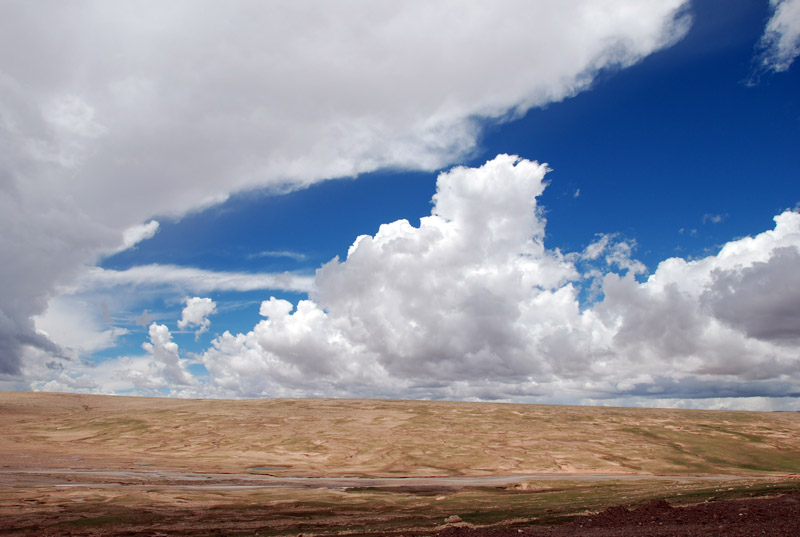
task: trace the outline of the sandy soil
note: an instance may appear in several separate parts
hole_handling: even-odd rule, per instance
[[[211,401],[7,392],[0,392],[0,453],[4,454],[0,464],[16,468],[132,469],[145,464],[181,471],[221,473],[242,473],[253,467],[268,467],[273,475],[386,477],[587,473],[674,474],[690,475],[792,473],[800,471],[800,415],[793,413],[724,412],[412,401],[346,400],[277,400]]]

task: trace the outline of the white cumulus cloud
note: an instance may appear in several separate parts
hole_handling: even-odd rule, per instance
[[[403,220],[381,226],[376,235],[357,237],[344,260],[335,259],[318,270],[312,298],[296,305],[273,298],[263,303],[260,312],[265,318],[246,334],[222,334],[203,355],[212,389],[223,395],[366,395],[582,401],[614,400],[622,396],[695,405],[738,397],[782,398],[800,393],[800,365],[792,344],[800,335],[796,269],[800,248],[800,214],[790,211],[777,215],[775,229],[727,243],[718,254],[694,261],[667,259],[645,280],[635,278],[642,267],[629,257],[632,252],[605,235],[580,255],[566,255],[544,248],[545,222],[537,211],[536,197],[544,190],[547,166],[502,154],[478,169],[456,168],[440,175],[432,213],[415,227]],[[587,280],[599,280],[602,299],[582,306],[578,288]],[[595,263],[590,272],[578,269],[587,260]]]
[[[149,341],[142,345],[143,349],[149,353],[151,357],[149,372],[141,375],[143,382],[142,387],[178,386],[195,385],[197,381],[186,368],[185,364],[180,358],[178,345],[172,340],[172,336],[167,326],[153,323],[149,327]]]
[[[208,317],[216,312],[216,303],[209,298],[192,297],[186,299],[186,305],[182,311],[182,318],[177,322],[177,326],[181,329],[189,327],[199,327],[195,333],[196,337],[208,330],[210,323]]]

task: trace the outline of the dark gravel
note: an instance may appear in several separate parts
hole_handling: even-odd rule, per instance
[[[663,500],[655,500],[632,509],[620,506],[611,507],[596,515],[581,517],[566,525],[549,527],[507,528],[488,529],[460,527],[450,527],[438,533],[437,537],[666,537],[718,536],[723,537],[800,537],[800,492],[793,492],[779,497],[709,502],[693,506],[674,507]]]

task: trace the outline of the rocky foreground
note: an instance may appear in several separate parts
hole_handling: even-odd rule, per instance
[[[496,528],[486,529],[452,526],[438,533],[437,537],[629,537],[684,537],[707,536],[736,537],[779,537],[800,536],[800,492],[793,492],[778,497],[710,502],[692,506],[672,507],[664,500],[655,500],[631,510],[621,506],[611,507],[595,515],[578,518],[571,523],[559,526],[519,528]]]
[[[712,501],[692,506],[672,507],[664,500],[655,500],[632,509],[620,506],[610,507],[599,513],[580,517],[567,524],[547,526],[477,528],[455,521],[447,528],[434,533],[416,530],[385,533],[338,532],[335,527],[327,527],[319,531],[312,531],[300,535],[386,535],[414,537],[678,537],[712,536],[729,537],[789,537],[800,536],[800,490],[773,497],[736,500]],[[258,520],[234,528],[224,511],[216,512],[216,520],[185,511],[184,515],[154,524],[146,520],[121,520],[119,525],[98,527],[77,524],[68,526],[51,525],[48,520],[16,520],[12,517],[6,518],[0,526],[0,535],[29,536],[54,536],[59,535],[82,536],[118,535],[133,536],[162,536],[197,535],[201,536],[242,535],[271,535],[275,533],[258,528]]]

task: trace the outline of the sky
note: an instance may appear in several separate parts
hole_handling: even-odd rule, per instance
[[[800,0],[560,0],[476,2],[216,2],[0,1],[0,389],[206,398],[299,397],[397,398],[800,411],[800,15]]]

